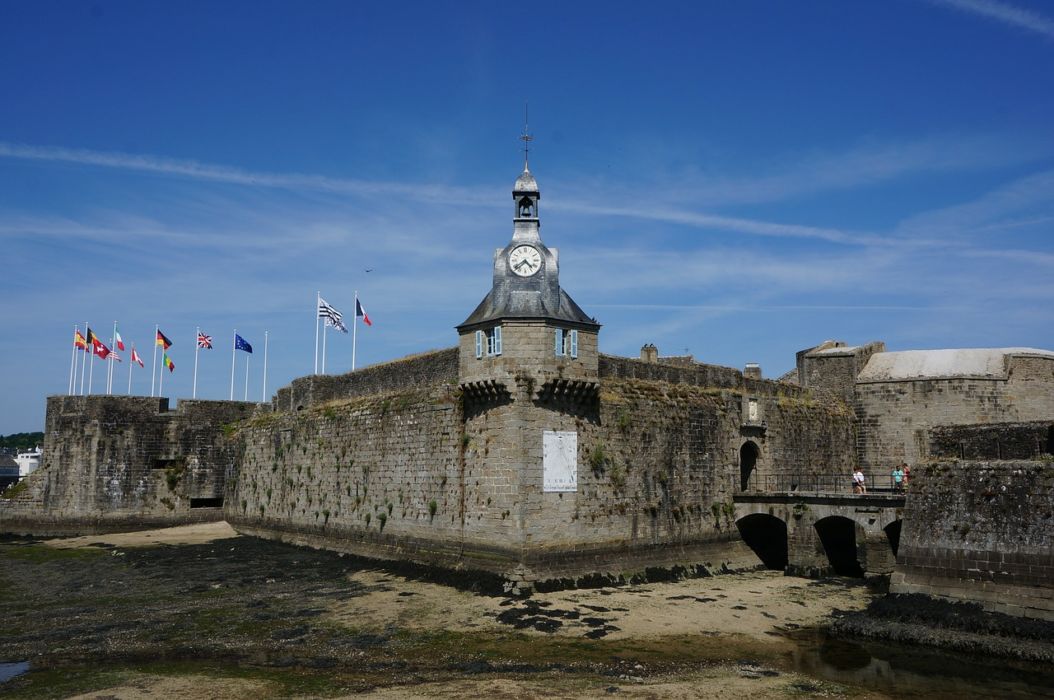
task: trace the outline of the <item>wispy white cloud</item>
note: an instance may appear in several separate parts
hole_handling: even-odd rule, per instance
[[[494,204],[495,199],[490,188],[468,188],[424,183],[412,184],[338,178],[312,174],[253,171],[233,167],[202,163],[193,160],[168,158],[151,155],[17,144],[0,142],[0,157],[37,161],[69,163],[159,174],[241,185],[371,196],[382,195],[406,197],[428,201]]]
[[[1046,170],[1017,179],[996,188],[969,202],[922,213],[904,219],[896,229],[897,235],[907,238],[918,235],[944,237],[950,234],[987,233],[1049,222],[1054,214],[1054,170]]]
[[[938,173],[958,173],[1010,166],[1036,161],[1054,152],[1054,142],[1047,136],[941,134],[908,141],[882,142],[872,139],[838,152],[815,152],[778,154],[766,162],[748,164],[754,172],[748,175],[715,174],[699,168],[687,168],[664,174],[661,165],[651,168],[646,176],[655,178],[650,194],[660,203],[692,202],[694,206],[721,206],[786,201],[827,192],[853,190],[907,178]],[[636,195],[625,188],[611,195],[613,199],[626,200]],[[595,191],[606,183],[587,183]]]
[[[896,146],[858,148],[837,156],[809,157],[775,174],[737,180],[713,180],[699,174],[681,179],[675,187],[663,182],[640,183],[632,198],[603,182],[594,182],[592,187],[560,186],[565,195],[553,198],[547,208],[553,211],[675,224],[723,236],[738,235],[819,240],[846,245],[926,245],[916,236],[899,241],[867,232],[724,215],[699,210],[702,206],[776,200],[832,189],[855,187],[918,171],[976,167],[1014,162],[1045,150],[1033,143],[1028,149],[1011,147],[1006,139],[963,138],[954,140],[934,139]],[[497,188],[466,187],[432,183],[407,184],[342,178],[300,173],[273,173],[150,155],[4,143],[0,141],[0,158],[78,164],[237,185],[249,188],[277,188],[293,192],[356,197],[360,207],[384,197],[431,206],[494,209],[507,195]],[[643,203],[635,206],[611,206],[611,201]],[[331,197],[319,206],[338,206]],[[605,193],[602,201],[595,193]]]
[[[995,0],[930,0],[932,3],[945,6],[991,19],[1012,26],[1042,35],[1049,39],[1054,39],[1054,20],[1034,11]]]

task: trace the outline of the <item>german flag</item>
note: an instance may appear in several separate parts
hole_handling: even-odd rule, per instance
[[[172,342],[158,329],[156,337],[156,344],[166,350],[172,345]]]

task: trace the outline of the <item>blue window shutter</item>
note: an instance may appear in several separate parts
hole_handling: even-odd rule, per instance
[[[576,330],[569,331],[570,337],[570,354],[571,358],[576,359],[578,356],[578,331]]]
[[[483,331],[476,331],[475,336],[475,344],[476,358],[478,359],[482,358],[483,354]]]
[[[555,331],[555,356],[564,356],[564,342],[563,329],[556,328]]]
[[[496,326],[494,329],[494,350],[493,354],[498,355],[502,355],[502,336],[501,332],[502,330],[501,326]]]

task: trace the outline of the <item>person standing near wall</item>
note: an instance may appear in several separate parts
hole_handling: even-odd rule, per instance
[[[904,473],[903,484],[905,490],[909,487],[910,479],[910,466],[906,462],[902,462],[901,468]]]
[[[853,477],[853,494],[866,494],[866,486],[865,482],[866,480],[861,468],[858,466],[854,472]]]
[[[899,493],[903,492],[903,482],[905,477],[905,473],[903,470],[903,463],[894,467],[891,473],[893,484],[893,488],[895,492]]]

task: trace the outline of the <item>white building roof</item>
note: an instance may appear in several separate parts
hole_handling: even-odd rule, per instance
[[[1007,378],[1006,357],[1014,355],[1029,355],[1046,357],[1054,359],[1054,352],[1032,348],[984,348],[980,349],[956,349],[922,350],[874,353],[856,380],[862,382],[873,382],[920,379],[962,377]]]

